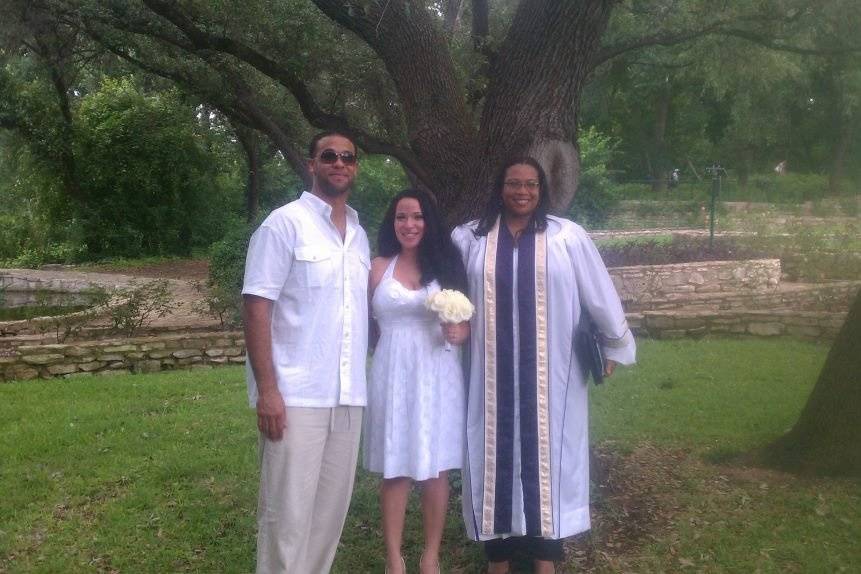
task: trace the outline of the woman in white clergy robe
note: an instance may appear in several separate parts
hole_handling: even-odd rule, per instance
[[[532,559],[535,573],[554,572],[554,563],[565,559],[561,540],[590,529],[589,501],[588,390],[585,370],[587,358],[574,353],[576,332],[586,324],[584,309],[591,318],[604,359],[604,376],[611,375],[616,364],[632,364],[635,360],[635,344],[617,294],[602,259],[584,229],[570,220],[548,215],[549,191],[544,170],[534,158],[525,157],[507,161],[496,177],[493,193],[483,217],[454,229],[452,237],[461,252],[467,272],[470,298],[477,306],[472,319],[468,384],[465,468],[463,472],[463,514],[468,534],[475,540],[484,541],[489,573],[508,572],[513,558],[522,554]]]

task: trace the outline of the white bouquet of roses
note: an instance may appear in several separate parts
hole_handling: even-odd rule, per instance
[[[436,313],[442,323],[457,324],[469,320],[473,315],[475,310],[473,305],[466,296],[460,291],[449,289],[443,289],[429,296],[425,303],[426,308]],[[451,345],[446,341],[446,350],[451,350]]]

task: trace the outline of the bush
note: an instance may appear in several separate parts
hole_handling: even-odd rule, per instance
[[[173,299],[168,280],[161,279],[141,284],[133,284],[128,287],[116,289],[112,294],[109,310],[110,316],[114,329],[127,337],[131,337],[141,328],[151,323],[153,319],[165,317],[179,306]]]
[[[241,292],[243,281],[246,255],[250,238],[254,227],[244,224],[238,225],[228,232],[222,240],[213,244],[210,251],[209,277],[205,286],[198,286],[198,290],[202,295],[202,299],[194,307],[194,311],[202,315],[217,317],[223,327],[232,327],[241,324]]]
[[[197,235],[205,243],[212,239],[213,222],[223,218],[226,199],[218,186],[214,162],[210,161],[197,136],[193,107],[180,101],[177,92],[166,92],[151,96],[141,93],[130,79],[105,80],[99,91],[85,97],[80,104],[75,152],[79,160],[82,198],[75,210],[83,231],[83,240],[91,256],[189,255]]]
[[[569,210],[569,215],[581,224],[592,228],[601,227],[605,225],[612,209],[619,200],[610,192],[611,184],[607,167],[611,159],[616,143],[608,136],[604,136],[593,127],[581,131],[578,141],[580,150],[580,178],[578,184],[578,189]]]

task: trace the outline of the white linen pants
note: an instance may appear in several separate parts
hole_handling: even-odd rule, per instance
[[[257,519],[257,574],[324,574],[330,571],[347,513],[354,483],[362,422],[363,407],[341,406],[332,408],[286,407],[287,426],[282,441],[271,441],[260,434],[259,443],[260,483]]]

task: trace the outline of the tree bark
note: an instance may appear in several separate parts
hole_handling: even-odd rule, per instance
[[[651,164],[652,191],[657,193],[667,191],[668,173],[666,147],[666,134],[669,118],[672,93],[669,80],[666,80],[660,88],[655,100],[655,118],[651,144],[654,160]]]
[[[259,203],[260,191],[263,177],[259,138],[256,132],[241,125],[234,125],[234,132],[245,154],[247,174],[245,191],[246,219],[248,223],[254,223],[259,213]]]
[[[832,195],[836,195],[840,193],[841,183],[843,181],[845,173],[845,160],[852,138],[855,133],[853,122],[853,118],[844,118],[844,120],[838,127],[837,137],[834,140],[831,151],[831,165],[829,171],[829,191]]]
[[[435,193],[444,210],[453,197],[462,192],[462,176],[470,167],[470,161],[476,151],[476,136],[473,118],[469,109],[443,32],[431,18],[424,4],[416,0],[370,2],[364,10],[352,9],[352,5],[336,0],[314,0],[315,4],[330,18],[356,34],[376,52],[389,72],[403,108],[409,145],[421,165],[421,172],[408,165]]]
[[[464,179],[462,191],[457,197],[446,198],[454,220],[463,220],[480,212],[488,197],[493,174],[506,159],[513,156],[534,155],[546,161],[552,203],[556,209],[564,209],[576,193],[579,161],[576,124],[581,91],[591,70],[590,65],[608,21],[612,3],[604,0],[590,0],[579,2],[559,2],[552,0],[520,2],[506,38],[490,63],[490,82],[481,118],[479,152],[473,154],[473,164]]]
[[[861,476],[861,291],[858,292],[844,324],[831,348],[816,384],[798,420],[792,430],[765,449],[764,456],[766,463],[781,468],[802,473]]]

